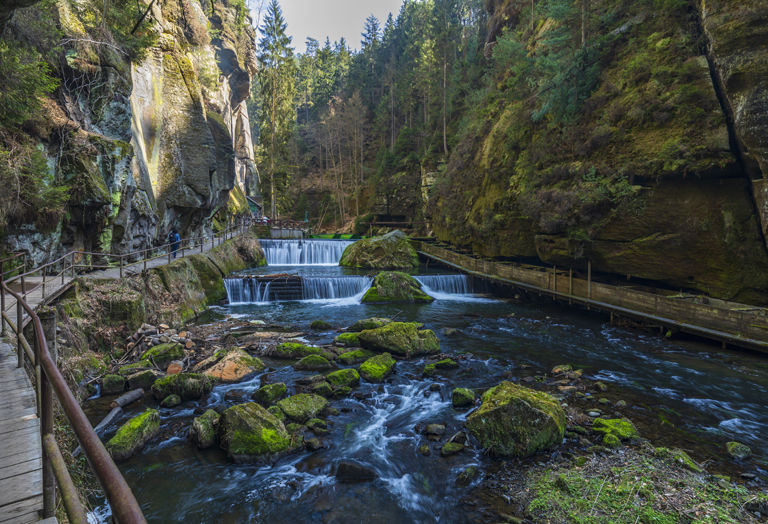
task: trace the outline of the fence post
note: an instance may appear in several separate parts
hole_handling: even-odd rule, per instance
[[[24,364],[24,350],[22,344],[22,340],[23,314],[22,301],[17,299],[16,304],[17,313],[16,318],[16,327],[17,349],[17,358],[18,360],[17,367],[23,368]]]
[[[0,336],[6,336],[6,330],[5,321],[1,314],[5,312],[5,292],[2,284],[4,281],[4,263],[0,261]]]
[[[20,276],[21,288],[21,296],[26,299],[25,279],[25,278],[22,272],[21,278]],[[23,272],[27,272],[26,271],[26,267],[24,267]]]
[[[74,281],[76,272],[75,269],[75,253],[73,252],[71,256],[71,277]]]
[[[36,331],[35,342],[35,350],[36,364],[41,368],[39,385],[40,391],[40,422],[41,440],[44,440],[45,436],[49,434],[53,435],[53,408],[52,389],[48,378],[41,365],[42,352],[46,346],[44,340],[40,340],[40,331]],[[55,480],[50,459],[44,452],[43,457],[43,518],[54,517],[56,505]],[[53,337],[55,341],[55,309],[50,317],[53,321]],[[49,356],[56,362],[56,355],[49,352]]]
[[[46,281],[46,271],[44,267],[42,270],[42,279],[43,277],[42,284],[42,297],[43,301],[45,299]]]
[[[121,255],[119,255],[119,271],[120,279],[124,278],[123,277],[123,256]]]

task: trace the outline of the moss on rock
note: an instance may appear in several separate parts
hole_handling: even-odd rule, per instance
[[[220,420],[220,416],[216,411],[209,409],[202,415],[194,419],[189,432],[191,440],[200,448],[203,449],[211,447],[215,444],[216,438],[216,428]]]
[[[299,343],[288,342],[279,344],[269,355],[274,358],[283,359],[299,359],[309,355],[317,355],[322,354],[322,350],[317,347],[309,346]]]
[[[335,337],[334,342],[338,345],[347,347],[360,345],[359,338],[359,333],[353,332],[345,332],[347,333],[342,333]]]
[[[107,442],[106,447],[115,461],[122,461],[128,459],[135,453],[143,448],[145,444],[159,432],[160,426],[160,417],[157,410],[149,409],[140,415],[131,419],[120,427],[115,435]]]
[[[131,390],[140,388],[148,391],[152,386],[162,375],[154,369],[146,369],[128,376],[126,380],[127,381],[128,389]]]
[[[552,396],[505,381],[489,390],[483,395],[481,407],[469,415],[465,424],[469,430],[486,450],[497,456],[523,457],[548,449],[560,443],[564,437],[565,427],[565,414],[559,403]]]
[[[435,374],[438,370],[442,370],[455,369],[459,367],[458,363],[449,358],[443,360],[425,365],[423,371],[423,375],[427,376],[431,376]]]
[[[596,418],[593,422],[593,430],[604,434],[605,435],[613,435],[622,440],[626,440],[639,437],[639,433],[631,421],[625,418],[621,419],[608,419]]]
[[[349,368],[332,372],[326,376],[326,380],[332,385],[337,387],[342,386],[352,387],[358,385],[360,381],[360,376],[357,370]]]
[[[102,394],[109,395],[120,393],[125,390],[125,379],[122,375],[109,374],[104,376],[102,380]]]
[[[173,393],[161,401],[161,406],[165,408],[172,408],[177,406],[181,404],[182,400],[180,396]]]
[[[141,360],[151,362],[161,370],[165,370],[170,362],[176,360],[181,360],[184,356],[184,350],[182,345],[178,343],[164,343],[153,347],[144,353]]]
[[[389,353],[383,353],[370,358],[361,364],[359,370],[359,374],[366,380],[370,382],[381,382],[392,373],[394,367],[396,362]]]
[[[375,329],[386,325],[392,322],[392,320],[388,318],[373,317],[356,321],[353,325],[346,329],[349,331],[354,332],[360,332],[366,330]]]
[[[328,359],[321,355],[308,355],[295,363],[293,367],[298,370],[321,371],[332,369],[335,367]]]
[[[394,271],[392,272],[382,272],[375,277],[372,287],[366,292],[361,300],[364,303],[386,303],[395,302],[418,303],[429,303],[435,300],[421,289],[421,284],[415,279],[406,273]]]
[[[323,320],[315,320],[310,323],[310,328],[314,330],[319,330],[319,331],[331,329],[332,325],[327,322]]]
[[[252,402],[231,407],[222,413],[219,424],[219,437],[220,445],[227,453],[229,457],[237,462],[251,462],[263,460],[290,450],[292,446],[291,438],[282,422],[271,413],[258,404]]]
[[[345,365],[350,365],[361,362],[373,355],[371,352],[363,350],[355,350],[353,351],[345,352],[338,357],[338,361]]]
[[[452,392],[451,398],[453,407],[458,408],[467,407],[473,405],[475,400],[475,394],[472,390],[465,388],[455,388]]]
[[[253,400],[265,406],[270,406],[286,395],[287,391],[287,387],[285,383],[274,383],[265,385],[258,389],[253,395]]]
[[[280,400],[277,404],[287,417],[297,422],[303,423],[310,419],[315,417],[319,413],[328,405],[328,401],[324,397],[314,394],[302,393]]]
[[[362,346],[366,349],[388,352],[404,358],[439,352],[440,345],[436,336],[433,331],[419,329],[423,326],[418,323],[393,322],[382,327],[361,332],[359,338]]]
[[[734,458],[738,460],[744,460],[748,458],[752,455],[752,450],[747,446],[741,443],[732,441],[726,443],[726,449],[729,455]]]
[[[418,255],[410,244],[406,235],[400,231],[393,231],[383,236],[360,240],[352,244],[345,249],[340,261],[340,266],[374,269],[410,269],[418,266]]]
[[[213,380],[206,375],[193,373],[183,373],[175,375],[170,375],[157,380],[152,386],[152,392],[154,397],[159,400],[163,399],[169,395],[173,394],[177,394],[184,400],[195,400],[209,393],[213,387]]]

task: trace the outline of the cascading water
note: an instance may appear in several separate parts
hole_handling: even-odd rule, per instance
[[[468,295],[474,292],[470,276],[459,274],[455,275],[438,275],[416,276],[416,280],[420,282],[424,288],[425,292],[430,294],[435,293],[453,294]]]
[[[371,286],[372,278],[363,276],[343,276],[339,277],[305,277],[301,279],[301,297],[282,292],[280,282],[265,281],[250,277],[238,278],[228,278],[224,280],[230,305],[254,304],[290,300],[313,300],[324,301],[342,299],[354,299],[358,302],[367,289]]]
[[[338,264],[345,249],[354,242],[348,241],[314,240],[269,240],[260,240],[261,245],[264,250],[268,265],[275,266],[320,265],[334,266]]]

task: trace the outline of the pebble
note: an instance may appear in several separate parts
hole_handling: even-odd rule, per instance
[[[601,414],[601,412],[599,411],[590,411],[586,414],[589,416],[593,418],[599,417]]]

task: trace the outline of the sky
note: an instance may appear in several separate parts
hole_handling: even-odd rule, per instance
[[[390,11],[396,18],[403,0],[279,0],[286,21],[288,32],[293,38],[292,44],[296,52],[303,52],[305,48],[305,41],[308,35],[314,38],[322,44],[327,35],[332,42],[339,40],[342,36],[347,39],[348,45],[354,49],[359,49],[364,22],[367,17],[372,14],[378,18],[382,27]]]

